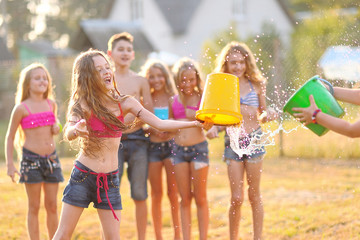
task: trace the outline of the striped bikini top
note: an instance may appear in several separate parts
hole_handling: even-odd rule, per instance
[[[37,113],[31,113],[30,109],[28,107],[25,103],[22,103],[25,107],[29,113],[29,115],[23,118],[22,119],[20,123],[23,129],[26,129],[39,127],[53,125],[56,121],[55,115],[54,115],[50,101],[46,99],[51,110]]]
[[[250,88],[251,86],[251,91],[243,97],[240,97],[240,102],[241,104],[255,107],[259,107],[259,101],[257,93],[255,91],[253,86],[251,82],[249,80]]]

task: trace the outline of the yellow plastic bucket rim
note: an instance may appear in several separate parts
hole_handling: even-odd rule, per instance
[[[236,118],[234,119],[238,119],[238,121],[230,123],[214,123],[217,125],[221,125],[225,126],[230,125],[234,125],[239,124],[242,120],[243,116],[239,113],[231,111],[214,109],[205,109],[201,110],[198,110],[196,113],[196,119],[198,120],[205,121],[205,118],[201,118],[203,117],[200,115],[206,114],[210,115],[211,114],[221,114],[230,116]]]

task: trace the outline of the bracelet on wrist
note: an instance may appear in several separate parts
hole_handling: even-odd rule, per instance
[[[319,112],[321,112],[321,109],[317,109],[313,112],[312,117],[312,121],[314,124],[318,124],[316,120],[316,117]]]

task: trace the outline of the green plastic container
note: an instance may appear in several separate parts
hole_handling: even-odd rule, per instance
[[[310,79],[299,89],[292,95],[284,106],[283,111],[290,113],[293,117],[294,111],[291,109],[295,107],[306,108],[310,106],[309,96],[313,95],[316,104],[321,110],[323,112],[338,118],[340,118],[344,115],[344,111],[342,108],[330,92],[333,93],[333,88],[331,84],[325,80],[321,79],[316,75]],[[312,131],[319,136],[321,136],[328,132],[328,129],[318,124],[311,123],[306,126]],[[330,91],[322,84],[322,82],[329,86]]]

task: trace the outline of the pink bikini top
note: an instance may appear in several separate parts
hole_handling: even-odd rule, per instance
[[[31,112],[28,107],[25,103],[22,103],[25,107],[29,113],[29,115],[23,118],[22,119],[20,123],[23,129],[26,129],[39,127],[53,125],[56,121],[55,115],[54,115],[50,101],[47,99],[50,109],[50,111],[41,112],[37,113],[31,113]]]
[[[105,138],[118,138],[122,136],[122,132],[118,127],[114,126],[111,125],[111,129],[107,126],[98,118],[92,112],[88,121],[89,122],[89,126],[95,133],[96,137]],[[121,112],[119,116],[117,117],[122,123],[124,120],[122,109],[120,104],[119,102],[119,107]]]
[[[180,103],[178,99],[180,97],[177,95],[174,96],[174,101],[172,105],[172,107],[173,115],[174,119],[183,119],[187,118],[186,116],[185,109],[182,103]],[[199,110],[200,100],[197,106],[188,106],[185,108],[189,109],[196,110],[194,111]]]

